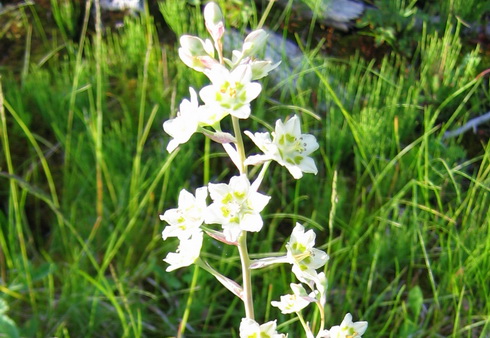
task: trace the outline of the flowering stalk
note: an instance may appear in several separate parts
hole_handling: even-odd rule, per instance
[[[250,261],[247,245],[247,233],[243,231],[239,238],[237,247],[239,252],[242,267],[243,289],[243,300],[246,314],[246,318],[254,319],[254,310],[252,292]],[[204,14],[206,26],[212,37],[215,43],[215,48],[218,54],[220,64],[224,64],[222,38],[224,31],[223,17],[219,8],[215,3],[211,3],[205,7]],[[238,167],[240,174],[246,174],[245,157],[245,152],[242,135],[239,123],[238,117],[232,116],[232,121],[238,156]]]
[[[211,83],[197,91],[190,86],[188,99],[183,99],[175,117],[163,123],[163,129],[172,137],[166,148],[170,153],[185,143],[197,132],[211,140],[221,144],[237,168],[239,175],[231,177],[228,183],[212,183],[196,189],[194,193],[183,189],[179,195],[177,208],[167,210],[160,218],[169,224],[162,232],[162,238],[176,237],[179,241],[176,252],[170,252],[164,260],[169,265],[166,270],[171,271],[194,264],[213,275],[219,283],[244,302],[245,314],[239,329],[241,338],[260,337],[284,338],[286,336],[276,331],[276,320],[261,324],[255,321],[251,274],[251,269],[259,269],[272,264],[290,264],[298,282],[290,284],[293,293],[281,296],[279,301],[270,302],[284,314],[296,314],[308,338],[339,337],[361,337],[367,327],[367,322],[352,322],[352,316],[347,314],[340,326],[335,326],[328,330],[324,330],[327,281],[325,273],[317,270],[324,267],[329,257],[324,251],[315,248],[315,233],[297,222],[286,246],[286,255],[276,255],[251,261],[247,245],[247,232],[260,232],[263,226],[261,213],[269,202],[270,197],[258,191],[268,168],[274,162],[286,168],[295,179],[301,179],[304,173],[316,174],[318,170],[311,154],[320,147],[313,135],[302,133],[300,118],[297,114],[284,120],[277,120],[273,132],[244,132],[263,153],[247,157],[239,119],[248,119],[252,113],[251,102],[261,93],[262,85],[255,81],[266,76],[280,64],[267,60],[261,60],[256,57],[267,43],[267,33],[260,28],[247,35],[240,50],[233,50],[231,60],[224,56],[222,38],[225,32],[222,13],[218,5],[211,1],[204,9],[205,25],[213,41],[185,34],[180,40],[179,56],[184,63],[194,70],[205,74]],[[236,246],[240,257],[242,274],[242,286],[231,278],[220,273],[200,256],[205,235],[225,244]],[[321,322],[316,337],[301,312],[311,303],[315,303],[319,309]],[[247,169],[249,165],[262,167],[254,182],[250,181]],[[229,116],[232,122],[233,135],[221,129],[221,121]],[[183,326],[189,313],[186,312],[182,321]],[[185,331],[181,325],[180,335]]]
[[[243,302],[244,302],[246,318],[254,319],[254,309],[252,293],[251,272],[250,266],[251,262],[249,256],[247,246],[247,235],[245,231],[239,239],[238,245],[238,249],[240,257],[242,269],[243,287]]]
[[[242,136],[238,118],[234,116],[232,116],[232,122],[235,136],[239,162],[240,163],[240,167],[238,168],[241,174],[246,174],[247,172],[247,168],[245,165],[245,156],[246,158],[245,151],[243,142],[243,138]]]

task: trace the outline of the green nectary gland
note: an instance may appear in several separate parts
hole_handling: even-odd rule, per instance
[[[235,198],[239,200],[243,200],[246,196],[246,192],[244,192],[234,191],[233,194]]]
[[[231,213],[229,209],[226,206],[222,206],[221,209],[221,211],[224,217],[227,218],[228,218]]]
[[[220,209],[223,217],[227,218],[229,223],[239,223],[241,214],[247,213],[249,207],[247,201],[245,199],[247,195],[246,191],[233,191],[232,193],[228,193],[222,198],[221,203],[222,205]],[[234,204],[238,207],[231,207],[230,209],[230,204]]]
[[[239,95],[238,99],[242,100],[243,102],[246,98],[246,93],[241,89],[245,88],[243,84],[239,82],[235,82],[233,86],[229,81],[225,81],[220,88],[216,95],[217,101],[221,101],[223,97],[221,94],[227,94],[230,98],[235,99],[237,98],[237,92]]]
[[[301,138],[297,139],[294,135],[288,134],[284,134],[279,137],[278,144],[283,147],[279,147],[279,152],[282,159],[289,164],[294,165],[298,165],[302,162],[305,157],[301,155],[305,149],[305,145],[301,142],[302,140]]]
[[[233,202],[233,197],[231,193],[227,193],[229,194],[226,194],[224,198],[222,199],[221,203],[223,204],[227,204],[231,202],[232,200]]]

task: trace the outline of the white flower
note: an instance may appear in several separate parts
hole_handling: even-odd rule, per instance
[[[252,71],[252,75],[251,79],[256,80],[260,79],[268,75],[269,72],[273,70],[280,65],[281,61],[274,64],[269,60],[260,60],[253,58],[249,56],[245,56],[241,51],[234,50],[232,53],[233,56],[231,62],[230,60],[226,60],[228,64],[232,66],[232,68],[240,64],[244,65],[246,64],[250,65]]]
[[[283,314],[287,314],[301,311],[304,308],[310,303],[315,301],[316,293],[313,292],[308,295],[304,287],[300,284],[291,283],[290,285],[294,293],[281,296],[279,301],[272,301],[271,305],[279,308]]]
[[[326,293],[328,285],[328,282],[324,272],[322,272],[317,275],[317,277],[314,281],[316,289],[318,292],[320,304],[324,307],[326,303]]]
[[[276,68],[281,62],[281,61],[274,64],[269,60],[262,60],[258,59],[256,54],[260,52],[264,47],[268,37],[268,34],[262,29],[258,29],[247,35],[242,46],[242,51],[234,50],[232,53],[232,60],[224,59],[232,69],[237,67],[239,65],[243,65],[247,64],[250,65],[252,72],[252,80],[256,80],[267,76],[269,72]]]
[[[258,29],[253,31],[247,35],[242,46],[242,50],[243,56],[255,56],[256,53],[263,49],[268,38],[268,34],[262,29]]]
[[[176,253],[170,252],[164,260],[164,261],[171,265],[167,266],[166,272],[170,271],[193,264],[199,256],[202,245],[203,239],[203,234],[200,230],[199,232],[194,232],[190,238],[183,240],[181,240],[178,248]]]
[[[269,133],[257,133],[253,134],[248,131],[245,132],[264,153],[264,155],[259,155],[251,156],[244,162],[248,165],[253,165],[265,162],[269,160],[275,160],[281,165],[286,167],[294,178],[298,179],[303,176],[303,172],[317,174],[318,171],[314,161],[309,155],[319,147],[319,146],[314,136],[309,134],[301,134],[300,120],[296,114],[284,124],[281,120],[276,120],[275,132],[272,133],[273,141]]]
[[[218,5],[214,2],[210,2],[205,6],[203,14],[205,22],[205,26],[215,42],[219,41],[223,35],[225,30],[223,20],[223,16],[221,11]]]
[[[172,138],[167,147],[167,151],[171,152],[177,148],[179,144],[186,143],[190,138],[198,129],[200,116],[202,113],[202,107],[199,107],[197,96],[197,94],[194,89],[190,87],[189,89],[190,93],[190,101],[184,98],[179,107],[179,111],[174,119],[171,119],[164,122],[163,127],[166,133],[170,135]]]
[[[368,325],[367,321],[352,322],[352,315],[349,313],[347,313],[344,318],[340,326],[334,326],[329,330],[325,330],[320,332],[317,337],[320,338],[360,338],[364,334],[367,329]]]
[[[304,227],[299,223],[296,224],[289,241],[286,245],[287,252],[287,256],[290,262],[293,266],[292,271],[300,281],[310,284],[311,281],[318,285],[324,278],[319,277],[315,269],[317,269],[325,265],[325,264],[329,258],[326,253],[313,247],[315,243],[315,238],[316,236],[313,230],[305,231]]]
[[[237,67],[231,72],[222,65],[217,65],[204,72],[213,83],[201,89],[200,94],[201,98],[209,108],[221,111],[225,115],[230,114],[238,118],[247,119],[251,113],[250,102],[258,96],[261,90],[261,84],[254,82],[250,82],[252,78],[252,70],[250,65],[244,64]]]
[[[202,72],[207,69],[211,68],[215,65],[220,63],[214,58],[214,48],[211,40],[207,39],[204,41],[198,37],[187,35],[183,35],[180,39],[180,44],[181,46],[178,51],[179,56],[184,63],[189,67],[197,71]]]
[[[193,195],[184,189],[180,191],[178,202],[178,208],[168,210],[162,215],[160,215],[160,219],[170,224],[162,231],[162,237],[165,241],[169,237],[177,237],[181,240],[187,239],[196,232],[199,232],[204,219],[204,213],[206,209],[207,187],[201,187],[196,190],[196,196]]]
[[[286,335],[277,333],[276,328],[276,321],[271,321],[264,324],[260,325],[252,319],[247,318],[243,318],[240,325],[240,338],[282,338]]]
[[[221,224],[226,238],[229,242],[235,242],[243,231],[251,231],[256,232],[261,230],[263,223],[260,213],[270,200],[270,197],[257,192],[250,187],[250,183],[246,175],[232,177],[228,185],[223,183],[217,184],[209,184],[208,189],[213,202],[208,208],[205,217],[205,224]]]
[[[200,115],[199,121],[201,126],[211,126],[216,127],[223,118],[228,115],[227,111],[219,108],[214,105],[204,104],[206,105],[201,106]],[[217,127],[219,128],[214,128],[219,130],[221,128]]]
[[[252,80],[257,80],[262,78],[268,75],[269,73],[280,65],[281,61],[278,62],[274,64],[273,65],[272,61],[266,60],[253,60],[249,62],[252,70]]]

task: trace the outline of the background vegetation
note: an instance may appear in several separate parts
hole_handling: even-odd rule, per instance
[[[174,114],[181,99],[187,97],[189,84],[196,88],[208,81],[190,70],[177,58],[175,39],[181,33],[204,34],[200,7],[184,1],[151,2],[140,15],[123,17],[124,25],[117,30],[106,20],[103,31],[95,29],[90,7],[78,2],[51,0],[0,7],[0,336],[49,336],[68,337],[173,336],[185,311],[190,312],[186,336],[237,336],[243,306],[206,273],[191,267],[167,274],[162,260],[177,244],[160,238],[164,225],[157,216],[175,205],[179,191],[228,177],[234,170],[221,149],[197,135],[174,156],[164,151],[169,137],[162,132],[162,122]],[[437,0],[429,1],[387,0],[374,2],[378,9],[369,9],[350,34],[327,30],[292,13],[289,7],[274,7],[265,21],[269,28],[299,45],[303,54],[301,63],[275,80],[266,80],[265,90],[253,106],[254,119],[245,128],[264,129],[278,118],[299,112],[305,127],[317,137],[321,146],[315,157],[320,173],[295,182],[283,167],[273,167],[264,184],[272,199],[264,214],[266,227],[249,241],[251,253],[280,250],[297,220],[317,232],[317,245],[331,255],[326,269],[329,285],[327,328],[340,322],[345,312],[352,312],[354,319],[370,321],[366,337],[488,337],[490,333],[490,153],[488,124],[455,137],[445,138],[445,133],[490,110],[488,36],[478,31],[488,18],[489,1]],[[288,268],[271,268],[254,274],[256,314],[260,322],[277,318],[282,332],[298,337],[300,325],[270,306],[270,301],[287,292],[293,277]],[[266,1],[220,1],[231,27],[240,32],[257,24]],[[237,251],[206,240],[207,259],[230,278],[240,273]]]

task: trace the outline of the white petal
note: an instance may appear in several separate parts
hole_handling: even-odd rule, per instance
[[[231,143],[223,143],[222,145],[225,150],[236,167],[240,170],[241,165],[240,162],[240,158],[237,151],[236,150]]]
[[[297,115],[295,115],[287,121],[285,125],[286,132],[289,134],[299,136],[301,135],[301,126],[300,121]]]
[[[192,104],[193,105],[197,107],[198,105],[198,99],[196,91],[191,87],[189,87],[190,97],[191,100],[190,101]]]
[[[246,119],[250,116],[251,112],[251,109],[249,104],[245,104],[240,107],[241,108],[230,110],[229,113],[234,116],[241,119]]]
[[[193,236],[189,239],[181,241],[178,248],[176,253],[169,253],[164,261],[170,264],[165,271],[170,271],[193,264],[199,256],[202,245],[203,237],[203,233],[199,232],[192,235]]]
[[[223,232],[225,235],[226,240],[227,240],[231,242],[236,242],[242,231],[241,227],[238,224],[234,223],[231,223],[223,225]]]
[[[244,65],[240,65],[233,70],[230,75],[231,79],[230,77],[231,82],[247,83],[251,81],[252,73],[251,66],[247,64],[242,64]]]
[[[230,75],[230,72],[224,66],[220,64],[215,64],[211,69],[204,71],[205,75],[210,79],[213,84],[220,84],[227,80]]]
[[[260,212],[263,210],[268,203],[270,201],[271,197],[257,192],[251,192],[250,195],[248,199],[249,207],[255,211]]]
[[[260,332],[263,333],[265,337],[271,337],[276,334],[277,334],[276,329],[277,325],[275,320],[260,325]]]
[[[168,120],[163,123],[163,128],[166,133],[172,137],[175,138],[179,137],[180,135],[179,131],[182,129],[183,125],[182,120],[180,117],[176,117],[176,118]]]
[[[246,231],[257,232],[261,230],[263,225],[263,221],[260,215],[261,214],[255,213],[257,214],[245,214],[240,223],[241,228]]]
[[[250,187],[250,183],[247,177],[244,174],[239,176],[235,176],[230,179],[229,185],[230,189],[236,192],[247,195]]]
[[[247,338],[257,336],[255,337],[260,337],[260,328],[258,323],[251,319],[247,318],[243,318],[240,325],[240,338]]]
[[[301,135],[303,143],[305,146],[304,153],[302,153],[306,156],[310,154],[319,148],[319,145],[316,139],[313,135],[307,134],[303,134]]]
[[[248,102],[249,102],[255,99],[260,93],[262,89],[262,88],[261,84],[257,82],[252,82],[254,83],[248,83],[245,88],[244,90],[246,91],[246,97],[245,101]]]
[[[269,132],[257,132],[253,135],[249,130],[245,131],[244,132],[260,149],[265,152],[266,146],[265,148],[266,144],[268,146],[272,144],[271,136]]]
[[[208,190],[206,186],[205,187],[201,187],[197,189],[196,190],[196,195],[195,200],[196,198],[196,204],[200,207],[206,207],[206,199],[208,195]]]
[[[212,41],[210,39],[206,39],[204,42],[204,43],[203,47],[207,54],[211,56],[212,57],[214,57],[214,49]]]
[[[360,336],[364,334],[367,329],[368,325],[368,322],[366,321],[358,321],[360,322],[355,322],[353,325],[355,330],[359,335]]]
[[[171,153],[181,144],[175,140],[171,139],[173,140],[170,140],[168,146],[167,144],[166,150],[170,153]]]
[[[340,326],[343,327],[352,326],[350,325],[354,322],[352,322],[352,315],[349,313],[347,313],[344,318],[343,321],[342,321]]]
[[[304,157],[299,166],[303,172],[308,173],[312,173],[316,175],[318,172],[318,170],[314,161],[311,157]]]
[[[312,258],[313,258],[310,264],[309,264],[313,269],[317,269],[324,266],[328,260],[330,258],[329,257],[326,253],[321,250],[314,248],[311,249],[312,254]]]
[[[288,263],[289,263],[289,260],[287,256],[280,256],[278,257],[268,257],[260,259],[254,260],[253,261],[250,266],[251,269],[259,269],[273,264]]]
[[[181,214],[179,212],[177,208],[172,209],[166,210],[164,214],[162,215],[160,215],[160,219],[163,221],[167,222],[168,224],[173,225],[178,224],[178,219],[179,219]]]
[[[182,189],[179,194],[178,201],[179,208],[183,209],[195,204],[195,198],[193,194],[184,189]]]
[[[217,203],[212,203],[206,210],[204,214],[204,222],[207,224],[220,224],[225,220],[221,212],[221,204]]]
[[[162,239],[165,240],[169,237],[177,237],[178,228],[170,226],[166,226],[162,232]]]
[[[207,104],[211,104],[215,103],[216,87],[213,85],[209,85],[204,87],[200,90],[199,95],[203,101]]]
[[[302,171],[298,166],[294,165],[290,165],[286,163],[286,165],[285,165],[288,170],[295,179],[299,179],[303,177],[303,175]]]
[[[228,112],[215,102],[216,101],[211,100],[211,102],[199,107],[199,123],[204,126],[213,126],[220,122],[224,117],[228,115]]]
[[[244,162],[245,165],[257,165],[262,164],[273,159],[271,156],[267,155],[251,155],[253,156],[249,156]]]
[[[275,127],[275,133],[277,138],[278,138],[282,135],[286,133],[285,125],[283,123],[279,118],[276,122]]]
[[[208,187],[209,193],[214,202],[216,200],[221,200],[225,195],[229,193],[230,190],[227,184],[223,183],[219,183],[215,184],[213,183],[209,183]]]
[[[269,73],[280,65],[281,61],[278,62],[274,64],[273,65],[271,61],[254,61],[251,63],[252,71],[252,80],[257,80],[262,78],[268,75]]]
[[[295,227],[293,229],[291,237],[291,240],[293,240],[293,239],[297,241],[297,238],[301,237],[304,233],[305,228],[304,227],[303,225],[297,222],[295,225]]]

